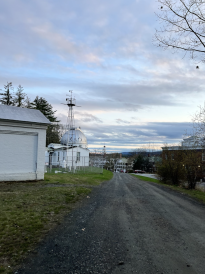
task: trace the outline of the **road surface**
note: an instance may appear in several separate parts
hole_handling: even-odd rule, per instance
[[[64,222],[47,236],[37,249],[36,253],[29,257],[22,268],[15,272],[19,274],[35,274],[74,273],[85,274],[92,273],[123,274],[137,273],[141,274],[172,273],[176,274],[205,273],[205,206],[181,194],[162,186],[142,181],[128,174],[115,173],[113,179],[94,189],[89,199],[85,199],[81,207],[74,210],[66,216]]]

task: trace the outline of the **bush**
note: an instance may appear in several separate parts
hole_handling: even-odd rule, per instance
[[[164,164],[163,166],[163,164],[159,166],[158,165],[157,174],[159,176],[159,180],[165,183],[167,183],[170,179],[168,167]]]
[[[173,161],[172,163],[164,161],[158,168],[157,173],[159,176],[160,181],[161,181],[167,184],[178,185],[180,185],[180,183],[183,179],[184,181],[185,174],[180,164],[181,163],[175,162]]]

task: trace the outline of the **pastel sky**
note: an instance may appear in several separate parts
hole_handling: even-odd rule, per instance
[[[108,151],[128,151],[151,144],[159,148],[165,143],[178,143],[190,126],[192,117],[200,105],[204,104],[205,81],[203,64],[199,64],[200,69],[196,71],[196,64],[181,53],[174,54],[168,51],[163,51],[155,45],[153,41],[156,28],[160,27],[155,14],[158,10],[158,3],[154,0],[114,0],[110,1],[88,0],[73,1],[69,0],[0,0],[0,89],[10,80],[15,88],[20,84],[32,101],[36,95],[44,97],[57,110],[56,114],[63,124],[66,124],[67,108],[63,103],[69,90],[73,90],[76,99],[81,108],[76,108],[75,116],[76,120],[76,126],[80,126],[87,138],[90,149],[101,149],[105,144]]]

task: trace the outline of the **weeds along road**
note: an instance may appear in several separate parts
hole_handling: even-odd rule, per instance
[[[128,274],[133,273],[147,274],[164,273],[205,273],[205,206],[181,194],[162,186],[138,180],[130,175],[117,173],[110,181],[93,190],[90,199],[86,199],[80,207],[72,211],[58,228],[47,236],[37,249],[35,254],[30,256],[23,267],[14,273],[38,274],[69,273],[109,273],[115,274],[122,273]]]

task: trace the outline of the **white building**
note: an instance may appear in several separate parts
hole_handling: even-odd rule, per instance
[[[87,147],[87,140],[85,136],[82,131],[78,128],[71,128],[70,130],[66,131],[66,132],[62,137],[60,144],[56,144],[52,143],[48,145],[48,148],[45,154],[45,159],[46,165],[50,165],[58,167],[58,166],[70,169],[80,167],[89,166],[89,151]]]
[[[162,147],[162,149],[163,151],[168,150],[181,150],[185,149],[194,150],[202,150],[204,146],[204,138],[200,138],[196,136],[189,136],[191,137],[184,138],[182,142],[178,145],[176,146],[172,146],[166,147],[168,146]]]
[[[128,170],[132,169],[132,167],[133,163],[128,161],[130,160],[126,158],[122,158],[120,159],[119,159],[116,161],[115,168],[116,171],[121,171],[126,172]]]
[[[17,107],[4,105],[0,105],[0,181],[9,181],[32,180],[37,180],[44,179],[44,156],[46,141],[46,129],[48,124],[50,124],[49,120],[38,110]]]
[[[105,147],[104,145],[104,150],[100,152],[99,151],[91,152],[89,154],[89,158],[90,166],[96,167],[100,167],[103,168],[106,164],[107,160],[106,158]]]

